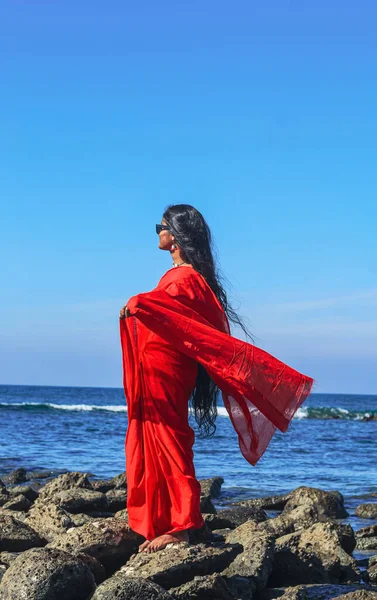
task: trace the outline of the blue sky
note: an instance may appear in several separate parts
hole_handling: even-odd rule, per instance
[[[234,304],[248,319],[257,344],[296,368],[316,378],[318,392],[377,393],[377,249],[376,239],[377,79],[376,2],[362,2],[242,1],[140,2],[4,1],[0,10],[0,63],[2,87],[0,98],[1,291],[0,300],[0,383],[21,384],[86,385],[121,386],[118,310],[133,294],[152,289],[171,264],[169,254],[159,251],[154,226],[168,203],[190,202],[204,214],[215,236],[221,268],[229,281]]]

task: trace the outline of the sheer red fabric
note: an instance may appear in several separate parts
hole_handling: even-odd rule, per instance
[[[310,393],[314,379],[300,373],[256,346],[231,336],[227,317],[215,295],[203,277],[191,267],[179,267],[168,270],[153,291],[132,297],[127,304],[132,316],[121,321],[121,340],[123,355],[124,388],[128,407],[128,427],[126,437],[126,466],[128,489],[128,507],[130,527],[149,539],[165,533],[200,527],[203,523],[199,508],[200,487],[195,477],[192,448],[195,435],[188,424],[188,402],[194,389],[198,362],[204,367],[221,390],[224,403],[237,434],[242,455],[254,466],[267,447],[276,429],[286,431],[292,417]]]

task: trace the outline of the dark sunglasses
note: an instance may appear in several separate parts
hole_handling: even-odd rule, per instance
[[[163,230],[169,230],[169,226],[160,224],[156,224],[156,233],[158,234]]]

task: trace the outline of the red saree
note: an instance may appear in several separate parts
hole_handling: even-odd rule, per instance
[[[130,527],[150,540],[159,535],[202,526],[203,522],[199,507],[200,487],[195,477],[192,448],[195,434],[188,423],[188,402],[194,390],[198,363],[202,365],[221,390],[224,403],[237,434],[242,455],[254,466],[267,447],[276,429],[286,431],[292,417],[310,393],[313,379],[302,374],[255,346],[231,336],[227,318],[217,298],[203,277],[191,267],[174,267],[165,273],[155,290],[132,297],[127,304],[131,316],[120,321],[123,361],[124,388],[128,407],[128,427],[126,437],[126,466],[128,493],[127,503]]]

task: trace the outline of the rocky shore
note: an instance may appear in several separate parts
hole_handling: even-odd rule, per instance
[[[137,547],[144,540],[129,529],[126,508],[126,482],[124,473],[108,480],[98,480],[92,474],[73,472],[56,475],[48,471],[32,472],[19,469],[0,478],[0,600],[7,600],[262,600],[323,600],[330,598],[353,600],[377,600],[377,502],[359,505],[354,513],[370,521],[370,525],[356,531],[342,522],[348,515],[340,492],[328,492],[315,488],[301,487],[284,496],[251,499],[232,503],[222,510],[216,509],[213,502],[221,493],[222,477],[200,481],[202,490],[201,507],[205,522],[203,530],[191,532],[190,544],[173,545],[155,554],[136,554]],[[357,560],[352,556],[355,550],[368,551],[371,557]]]

